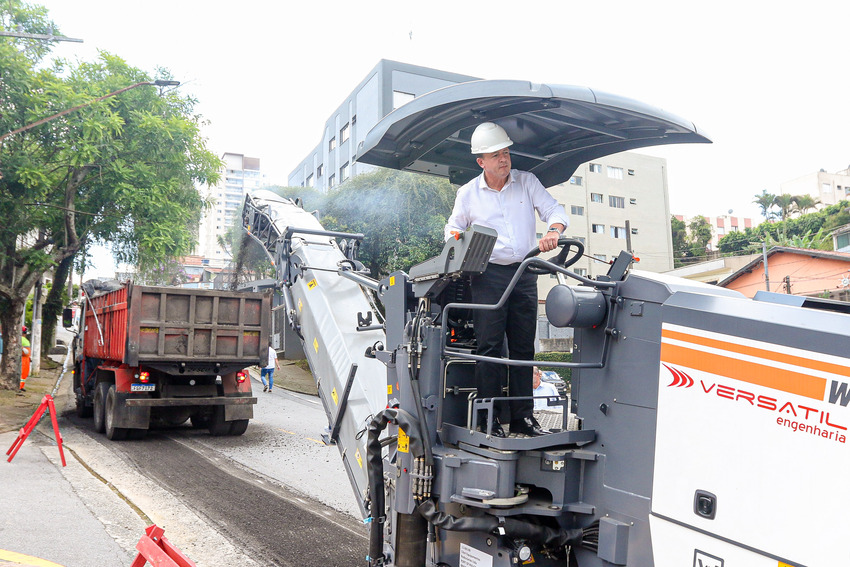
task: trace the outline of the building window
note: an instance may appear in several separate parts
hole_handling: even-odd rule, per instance
[[[584,207],[580,206],[576,206],[575,205],[571,206],[571,214],[574,215],[579,216],[583,216],[584,214]]]
[[[601,164],[591,163],[589,167],[590,172],[595,173],[601,173],[602,171],[602,166]]]
[[[321,178],[323,174],[323,164],[320,164],[317,169],[317,178]]]
[[[605,225],[603,224],[592,224],[592,232],[595,233],[600,234],[604,234],[605,230]]]
[[[315,186],[314,185],[314,179],[312,174],[308,176],[306,182],[306,186],[311,187]]]
[[[333,151],[336,147],[336,137],[332,137],[329,141],[329,145],[328,147],[329,151]]]
[[[572,238],[582,243],[582,245],[586,245],[586,240],[584,237],[574,236]]]
[[[594,254],[593,257],[597,260],[601,261],[602,262],[606,262],[607,264],[607,258],[605,254]]]
[[[629,176],[634,176],[635,174],[635,170],[633,169],[628,169],[627,171]]]
[[[340,183],[345,182],[349,177],[349,164],[350,163],[346,162],[341,166],[340,171]]]
[[[610,234],[612,238],[619,238],[626,239],[626,232],[625,227],[610,226]]]
[[[623,180],[623,169],[618,167],[607,166],[607,174],[609,178]]]
[[[571,176],[569,183],[573,185],[582,186],[582,177],[578,176]]]
[[[415,98],[415,94],[393,90],[393,109],[396,109],[405,104],[411,101]]]
[[[587,275],[587,269],[585,268],[576,268],[572,271],[578,275],[584,277],[588,276]]]
[[[542,239],[543,235],[542,233],[538,232],[536,233],[536,237],[539,241],[539,239]]]
[[[609,206],[615,208],[625,208],[625,201],[624,197],[615,196],[611,195],[609,198]]]
[[[832,187],[830,183],[822,183],[822,187],[821,189],[822,193],[828,193],[832,192]]]
[[[849,246],[850,246],[850,233],[844,233],[846,234],[836,235],[836,250],[840,250]]]
[[[636,235],[638,234],[638,228],[631,228],[631,234]]]
[[[346,123],[342,128],[340,131],[340,142],[341,144],[346,142],[349,138],[349,132],[350,128],[348,123]]]
[[[591,193],[591,202],[597,203],[601,203],[603,202],[603,198],[602,194],[596,193]]]
[[[328,186],[329,188],[333,188],[334,187],[336,183],[335,174],[333,174],[329,176],[328,181]]]

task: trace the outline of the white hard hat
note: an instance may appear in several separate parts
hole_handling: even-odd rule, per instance
[[[510,146],[514,143],[513,142],[502,127],[492,122],[486,122],[479,125],[472,134],[471,141],[471,154],[478,154],[494,152]]]

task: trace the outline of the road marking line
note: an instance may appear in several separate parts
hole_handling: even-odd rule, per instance
[[[0,549],[0,560],[9,561],[13,563],[35,567],[64,567],[61,565],[50,561],[10,551]]]
[[[312,438],[306,437],[307,440],[313,441],[323,446],[325,446],[325,443],[322,441],[317,440]]]
[[[275,428],[278,429],[278,430],[291,435],[295,435],[295,433],[290,431],[285,430],[280,428]]]

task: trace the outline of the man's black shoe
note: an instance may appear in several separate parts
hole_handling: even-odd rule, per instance
[[[510,426],[510,430],[512,434],[515,433],[522,434],[528,436],[538,436],[552,433],[549,430],[542,428],[535,418],[531,417],[526,417],[521,420],[515,421],[511,421]]]
[[[505,438],[506,436],[505,432],[498,418],[494,418],[491,431],[491,437]],[[486,434],[487,432],[487,419],[479,420],[479,430]]]

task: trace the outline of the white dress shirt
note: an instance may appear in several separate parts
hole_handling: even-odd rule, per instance
[[[561,411],[562,407],[558,405],[552,406],[548,406],[548,400],[544,398],[537,398],[537,396],[550,396],[559,397],[560,395],[554,385],[550,383],[541,381],[538,387],[533,390],[533,396],[535,396],[534,403],[534,410],[538,411],[542,410]]]
[[[513,169],[507,182],[500,192],[487,186],[483,173],[463,186],[458,191],[452,213],[445,227],[445,240],[450,239],[452,231],[463,232],[475,223],[494,229],[499,235],[490,258],[491,263],[506,265],[521,262],[528,253],[537,246],[535,213],[548,225],[559,223],[567,227],[569,220],[565,210],[532,173]]]

